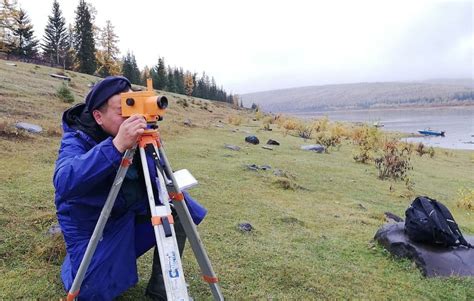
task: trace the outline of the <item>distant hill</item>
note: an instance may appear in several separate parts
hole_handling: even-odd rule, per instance
[[[472,79],[434,79],[425,81],[413,82],[386,82],[342,84],[302,87],[251,93],[242,95],[243,104],[248,107],[254,103],[262,107],[265,111],[280,112],[325,111],[343,109],[365,109],[387,107],[435,105],[455,105],[469,103],[474,103],[474,83]]]

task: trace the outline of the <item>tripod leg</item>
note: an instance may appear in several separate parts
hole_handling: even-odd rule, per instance
[[[157,206],[154,197],[145,150],[143,147],[139,147],[145,181],[152,219],[152,224],[154,229],[161,267],[168,300],[187,300],[189,299],[179,252],[174,229],[169,201],[169,197],[167,192],[163,177],[160,173],[158,174],[159,182],[158,192],[160,201],[163,203]]]
[[[114,205],[117,195],[121,187],[129,166],[131,163],[135,152],[135,148],[127,150],[123,157],[111,189],[109,193],[94,230],[83,257],[75,278],[67,296],[68,301],[74,300],[78,296],[81,285],[96,249],[97,245],[101,238],[107,221]]]
[[[192,220],[191,216],[182,196],[182,194],[175,179],[170,165],[162,146],[158,148],[155,145],[155,151],[159,156],[161,158],[164,165],[166,174],[172,182],[174,193],[181,196],[181,200],[175,199],[173,203],[176,211],[180,219],[197,261],[198,261],[204,281],[208,282],[212,293],[215,300],[224,300],[222,293],[218,284],[218,279],[214,272],[211,264],[200,238],[195,225]]]

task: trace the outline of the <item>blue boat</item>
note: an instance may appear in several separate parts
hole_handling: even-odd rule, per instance
[[[423,135],[436,136],[440,136],[444,137],[445,135],[445,131],[437,131],[429,129],[424,129],[426,130],[419,130],[418,132]]]

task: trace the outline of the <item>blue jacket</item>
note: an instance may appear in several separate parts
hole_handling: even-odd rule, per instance
[[[67,110],[63,116],[63,135],[54,174],[55,198],[58,219],[66,244],[67,255],[62,266],[61,275],[65,288],[69,291],[84,254],[87,246],[120,164],[123,155],[112,144],[112,138],[102,134],[96,135],[89,135],[84,132],[98,133],[80,125],[80,120],[84,105]],[[148,199],[145,193],[132,203],[128,202],[122,186],[104,230],[103,237],[98,245],[80,289],[79,298],[83,300],[111,300],[138,282],[136,259],[155,245],[154,233],[150,222],[136,223],[136,215],[148,215]],[[186,194],[186,200],[196,225],[203,219],[206,212]],[[153,158],[147,158],[151,180],[156,178],[156,167]],[[198,207],[197,217],[193,209],[194,205]]]

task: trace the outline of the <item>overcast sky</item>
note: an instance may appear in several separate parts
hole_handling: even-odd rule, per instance
[[[128,49],[134,53],[140,67],[156,65],[159,56],[164,57],[167,65],[180,67],[201,74],[204,70],[229,92],[241,94],[252,92],[310,85],[401,80],[418,80],[436,78],[473,78],[474,41],[473,26],[474,1],[440,0],[360,0],[354,1],[331,0],[311,1],[245,0],[233,1],[213,0],[185,1],[181,0],[155,1],[136,0],[132,1],[100,0],[91,2],[97,11],[96,24],[101,27],[110,19],[120,40],[119,47],[124,55]],[[35,26],[35,33],[40,39],[52,8],[52,0],[18,0],[19,5],[26,10]],[[73,23],[78,0],[58,0],[67,22]]]

